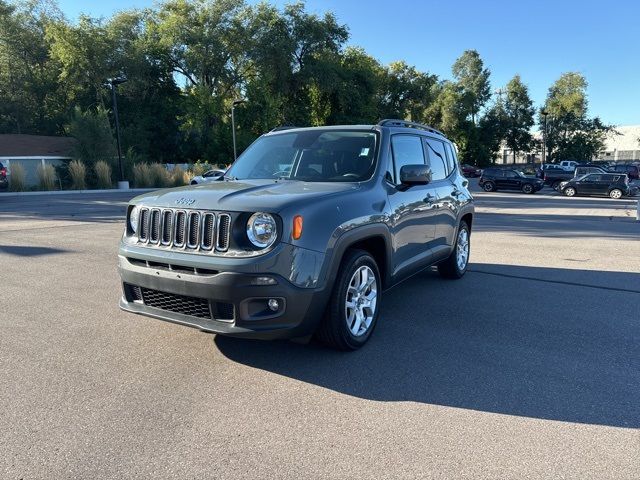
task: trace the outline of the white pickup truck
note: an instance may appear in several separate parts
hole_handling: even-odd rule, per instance
[[[559,162],[559,165],[563,170],[568,171],[572,171],[580,164],[576,161],[568,160],[563,161]]]

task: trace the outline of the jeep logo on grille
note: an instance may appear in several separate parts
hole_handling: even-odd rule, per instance
[[[189,206],[194,204],[196,200],[195,199],[182,197],[176,200],[175,203],[177,205]]]

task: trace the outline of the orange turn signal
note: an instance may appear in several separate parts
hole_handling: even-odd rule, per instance
[[[303,217],[300,215],[296,215],[293,220],[293,224],[292,237],[295,241],[301,238],[303,229]]]

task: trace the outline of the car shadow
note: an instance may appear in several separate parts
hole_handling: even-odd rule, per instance
[[[4,253],[9,255],[23,257],[34,257],[69,253],[68,250],[50,247],[30,246],[2,245],[0,245],[0,254]]]
[[[288,342],[262,342],[216,336],[214,342],[222,354],[236,362],[356,397],[377,401],[409,401],[533,418],[631,428],[640,428],[640,324],[636,311],[640,293],[554,282],[554,278],[566,278],[561,269],[475,264],[461,281],[443,281],[433,271],[420,274],[385,293],[385,303],[377,330],[367,345],[359,351],[348,353],[334,351],[317,344],[301,345]],[[621,272],[598,272],[604,285],[609,277],[615,284],[639,284],[640,275]]]

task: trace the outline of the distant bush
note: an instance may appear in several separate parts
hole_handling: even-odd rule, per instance
[[[176,166],[171,172],[171,186],[176,187],[183,186],[188,184],[190,180],[188,173],[178,166]]]
[[[207,171],[211,169],[209,165],[204,163],[196,163],[190,166],[191,178],[202,175]]]
[[[68,168],[68,173],[71,180],[71,188],[75,190],[82,190],[86,189],[86,169],[85,164],[78,160],[74,160],[69,163]]]
[[[172,179],[170,174],[165,165],[158,163],[154,163],[150,165],[151,186],[161,188],[172,186]]]
[[[11,164],[10,169],[11,173],[9,177],[9,187],[10,191],[19,192],[24,190],[26,186],[26,174],[23,166],[18,163],[14,163],[16,164]]]
[[[54,190],[55,186],[56,178],[55,169],[52,165],[48,164],[39,165],[37,169],[37,174],[41,191],[42,189],[47,191]]]
[[[133,170],[133,174],[135,187],[140,188],[146,188],[152,186],[152,181],[150,169],[149,165],[145,163],[139,163],[134,165]]]
[[[108,189],[113,187],[112,179],[112,170],[109,164],[102,160],[96,162],[94,169],[95,169],[97,187],[100,189]]]

